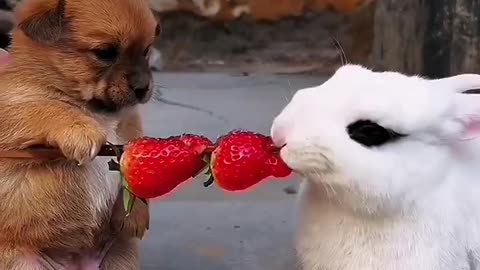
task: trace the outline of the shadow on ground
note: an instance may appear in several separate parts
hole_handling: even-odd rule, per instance
[[[143,245],[143,270],[189,270],[193,269],[208,270],[294,270],[296,266],[292,242],[293,209],[298,178],[293,177],[288,179],[273,179],[260,185],[253,191],[246,193],[224,193],[214,186],[207,188],[202,187],[202,178],[192,180],[181,187],[172,195],[152,203],[152,220],[151,229]],[[143,108],[146,133],[150,136],[163,137],[189,132],[206,135],[213,140],[219,136],[233,129],[241,128],[268,134],[272,118],[280,112],[297,89],[320,84],[324,78],[299,76],[237,76],[225,74],[171,74],[156,74],[156,83],[162,86],[162,98],[189,105],[189,107],[170,105],[157,101],[147,105]]]

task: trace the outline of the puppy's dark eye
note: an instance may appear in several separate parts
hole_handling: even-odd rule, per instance
[[[382,126],[372,121],[368,120],[360,120],[350,124],[347,128],[347,131],[351,139],[365,146],[369,147],[376,146],[380,146],[389,142],[393,142],[406,135],[398,133],[390,129],[382,127]]]
[[[93,49],[92,51],[99,60],[106,62],[113,62],[117,59],[119,54],[118,50],[116,46],[107,46],[109,47]]]

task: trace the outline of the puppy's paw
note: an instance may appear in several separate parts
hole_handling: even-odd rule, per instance
[[[127,232],[130,236],[136,237],[142,239],[146,233],[149,229],[150,218],[149,213],[149,206],[143,202],[137,199],[130,215],[125,218],[125,222],[123,228],[123,230]]]
[[[136,237],[142,239],[147,231],[149,230],[150,219],[149,210],[149,205],[138,199],[136,199],[134,206],[130,215],[126,216],[126,213],[123,207],[123,196],[119,196],[115,204],[111,220],[111,225],[114,232],[121,233],[130,237]]]
[[[106,141],[106,135],[104,130],[92,119],[91,121],[77,122],[71,124],[60,130],[52,130],[48,139],[49,143],[60,148],[60,149],[67,159],[74,160],[80,165],[84,164],[93,160],[100,150],[102,146]]]

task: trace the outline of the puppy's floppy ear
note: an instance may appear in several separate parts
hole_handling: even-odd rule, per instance
[[[36,3],[29,3],[24,7],[22,5],[18,11],[19,22],[17,27],[24,32],[27,36],[36,41],[41,43],[50,44],[54,43],[60,39],[64,33],[66,29],[65,10],[66,0],[51,0],[49,1],[41,0]]]

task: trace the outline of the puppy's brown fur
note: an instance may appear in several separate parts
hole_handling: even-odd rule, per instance
[[[40,144],[58,147],[67,158],[53,161],[1,159],[0,167],[0,269],[11,270],[49,269],[49,263],[82,269],[100,262],[99,251],[108,243],[113,243],[103,261],[101,269],[139,269],[137,242],[148,228],[149,219],[148,206],[137,202],[133,213],[125,222],[119,176],[108,174],[105,158],[94,157],[102,144],[108,140],[113,143],[124,143],[128,140],[143,135],[137,105],[147,102],[151,96],[152,80],[147,60],[149,49],[159,31],[158,26],[145,0],[27,0],[16,11],[18,26],[14,32],[11,50],[12,62],[0,75],[0,150],[21,149]]]

